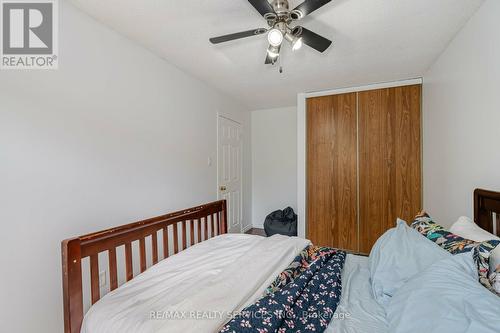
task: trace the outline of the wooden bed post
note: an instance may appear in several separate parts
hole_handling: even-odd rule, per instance
[[[227,200],[223,200],[222,207],[222,230],[221,234],[224,234],[228,232],[227,217]]]
[[[481,228],[480,213],[480,197],[481,191],[480,189],[476,189],[475,188],[473,198],[474,196],[474,208],[473,206],[474,212],[474,222],[480,226]]]
[[[83,301],[82,280],[81,257],[81,253],[80,239],[79,238],[62,241],[62,267],[64,310],[64,333],[79,333],[83,319]]]
[[[494,233],[494,227],[496,223],[497,228],[496,232],[497,236],[500,235],[500,230],[498,230],[500,222],[499,216],[500,212],[500,192],[497,192],[480,189],[476,189],[474,192],[474,220],[477,225],[490,233]],[[493,214],[494,212],[497,217],[497,221],[494,221]]]

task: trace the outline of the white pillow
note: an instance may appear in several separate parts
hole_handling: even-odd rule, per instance
[[[491,240],[500,240],[500,238],[482,229],[469,218],[462,215],[451,227],[450,232],[466,239],[469,239],[477,242],[481,242]],[[492,285],[496,292],[500,294],[500,244],[492,251],[489,259],[490,267],[490,278]]]
[[[451,227],[449,231],[455,234],[464,238],[472,240],[477,242],[481,242],[489,240],[500,240],[500,238],[482,229],[469,218],[462,215]]]

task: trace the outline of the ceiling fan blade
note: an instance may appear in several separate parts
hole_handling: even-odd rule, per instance
[[[267,32],[267,29],[261,28],[257,29],[251,30],[226,35],[213,38],[210,38],[210,42],[213,44],[217,44],[234,40],[249,37],[255,36],[263,34]]]
[[[273,8],[268,1],[269,0],[248,0],[253,7],[263,16],[268,13],[274,13],[274,9]]]
[[[302,37],[302,42],[307,45],[313,48],[322,53],[332,44],[332,41],[317,34],[305,28],[301,27],[300,26],[300,31],[298,34],[298,36]]]
[[[273,47],[270,45],[266,53],[266,57],[265,64],[272,64],[276,63],[280,55],[281,45],[277,47],[277,51],[275,48],[273,51]],[[270,52],[275,52],[279,55],[276,57],[272,57],[270,56]]]
[[[300,15],[298,15],[298,19],[300,19],[306,16],[330,2],[332,1],[330,0],[305,0],[304,2],[295,8],[292,12],[296,13],[300,12]]]

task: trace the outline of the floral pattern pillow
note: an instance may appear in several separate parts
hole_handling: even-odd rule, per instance
[[[499,295],[499,291],[495,288],[500,275],[500,267],[490,273],[490,265],[489,260],[492,252],[496,247],[500,245],[500,241],[496,240],[492,240],[483,242],[477,242],[463,238],[448,231],[438,224],[433,221],[424,211],[416,217],[411,226],[424,236],[452,254],[458,254],[472,251],[476,263],[478,268],[479,282],[491,291]]]
[[[491,272],[490,273],[490,280],[491,282],[493,287],[498,295],[500,295],[500,265],[496,265],[498,266]]]

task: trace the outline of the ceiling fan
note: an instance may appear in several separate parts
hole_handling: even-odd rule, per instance
[[[331,45],[332,41],[317,34],[301,26],[290,26],[295,22],[300,20],[306,16],[330,2],[332,0],[306,0],[294,9],[290,10],[288,0],[248,0],[251,4],[264,18],[267,22],[269,28],[260,28],[236,33],[213,38],[209,38],[212,44],[217,44],[243,38],[267,34],[269,44],[265,64],[274,64],[278,59],[280,55],[280,51],[284,40],[288,41],[291,45],[293,50],[298,50],[305,44],[322,53]]]

